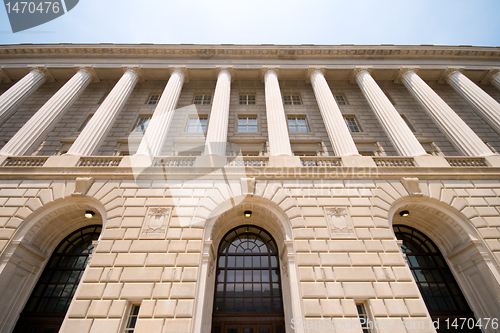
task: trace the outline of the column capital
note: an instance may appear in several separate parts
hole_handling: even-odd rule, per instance
[[[84,70],[90,74],[93,83],[97,83],[101,81],[100,80],[92,65],[76,65],[73,67],[79,70]]]
[[[354,84],[358,82],[356,82],[356,78],[360,72],[366,71],[371,74],[372,70],[373,72],[373,67],[369,66],[361,66],[359,67],[355,67],[349,80],[349,84],[350,83]]]
[[[461,72],[465,69],[462,67],[449,67],[445,69],[445,70],[438,80],[437,82],[440,83],[446,83],[447,79],[454,73],[457,72]]]
[[[52,76],[50,72],[48,70],[46,66],[40,65],[29,65],[28,68],[32,71],[37,71],[42,75],[43,75],[46,81],[49,82],[55,82],[55,80]]]
[[[229,73],[231,78],[231,82],[235,81],[234,80],[233,74],[234,72],[234,67],[232,66],[216,66],[215,69],[216,77],[217,75],[217,78],[221,71],[225,70]]]
[[[178,71],[183,75],[184,82],[187,83],[189,82],[189,78],[187,68],[186,66],[169,66],[169,71],[171,76],[173,72]]]
[[[411,66],[407,67],[401,67],[393,83],[400,84],[402,83],[402,79],[405,74],[411,71],[417,73],[419,69],[419,67],[417,66]]]
[[[274,71],[278,78],[279,78],[280,67],[278,66],[263,66],[262,69],[262,82],[264,82],[266,74],[270,71]]]
[[[307,71],[306,78],[306,83],[310,83],[311,81],[311,77],[316,71],[320,72],[324,75],[326,72],[326,67],[309,67]]]
[[[9,83],[13,81],[10,78],[3,69],[4,67],[5,66],[0,66],[0,83],[4,82]]]
[[[491,68],[486,75],[481,81],[481,84],[489,84],[494,77],[500,74],[500,68]]]
[[[124,73],[125,73],[129,70],[133,71],[138,77],[138,81],[142,83],[145,82],[140,66],[136,65],[126,65],[122,66],[122,68]]]

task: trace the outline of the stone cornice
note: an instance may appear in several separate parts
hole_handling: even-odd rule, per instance
[[[384,58],[399,59],[432,58],[449,59],[474,58],[481,59],[490,58],[500,59],[500,47],[446,46],[399,46],[391,45],[369,46],[339,45],[335,46],[309,45],[236,45],[148,44],[49,44],[31,45],[21,44],[19,45],[0,45],[0,58],[8,58],[12,57],[21,58],[25,57],[36,58],[127,58],[142,59],[155,58],[166,59],[200,59],[204,60],[219,59],[236,59],[240,58],[257,59],[295,60],[300,59],[323,59],[331,57],[344,58]]]

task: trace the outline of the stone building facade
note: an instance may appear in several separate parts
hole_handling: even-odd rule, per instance
[[[302,46],[60,44],[0,46],[0,332],[113,332],[213,332],[236,333],[297,332],[434,332],[439,319],[439,331],[498,332],[500,302],[500,48],[460,46]],[[465,324],[476,328],[456,330],[454,320]]]

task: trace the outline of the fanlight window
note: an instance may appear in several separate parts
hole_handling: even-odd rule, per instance
[[[234,318],[238,318],[243,333],[247,329],[253,332],[282,332],[284,328],[283,316],[283,307],[278,256],[278,252],[275,242],[267,232],[255,226],[241,226],[227,233],[219,246],[214,300],[213,323],[215,332],[231,332],[228,325],[225,321],[228,317],[233,317],[231,325],[237,326]],[[259,323],[254,322],[258,317]]]

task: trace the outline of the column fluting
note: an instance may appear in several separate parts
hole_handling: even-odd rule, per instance
[[[355,74],[357,82],[364,95],[381,124],[393,145],[401,156],[413,156],[426,155],[427,153],[398,112],[366,69],[360,69]]]
[[[320,70],[316,70],[310,75],[311,82],[315,95],[323,120],[327,132],[334,151],[337,156],[359,155],[358,151],[340,110],[324,76]]]
[[[60,119],[66,112],[80,95],[92,80],[92,75],[87,69],[80,69],[77,73],[50,98],[26,123],[5,145],[0,151],[0,155],[16,156],[20,156],[30,152],[30,150],[36,149],[54,127]]]
[[[266,111],[268,131],[270,156],[293,156],[289,138],[286,115],[285,115],[277,73],[272,69],[268,69],[265,73],[264,79],[265,85],[265,93]]]
[[[413,96],[423,107],[434,121],[446,135],[459,151],[468,156],[482,156],[493,155],[493,153],[486,145],[473,131],[444,101],[439,95],[435,92],[412,70],[407,70],[401,77],[403,83]]]
[[[6,91],[0,96],[0,125],[4,123],[16,110],[19,105],[43,84],[46,80],[46,76],[40,69],[33,69],[20,80]]]
[[[135,155],[146,155],[151,157],[158,156],[161,152],[166,137],[173,117],[175,108],[177,104],[185,78],[185,76],[181,69],[176,68],[173,71],[169,79],[148,126],[141,141],[138,149]]]
[[[204,154],[207,155],[215,155],[226,156],[226,147],[228,127],[231,81],[231,74],[227,69],[223,68],[219,72],[210,115],[210,120],[208,127],[206,138],[206,146]]]
[[[500,104],[483,90],[479,87],[466,76],[458,70],[454,70],[445,78],[448,84],[454,88],[461,96],[465,98],[474,109],[500,134]]]
[[[138,73],[133,69],[127,69],[126,71],[114,87],[89,121],[78,137],[67,152],[68,155],[90,156],[99,147],[102,141],[106,136],[134,88],[139,78]]]

